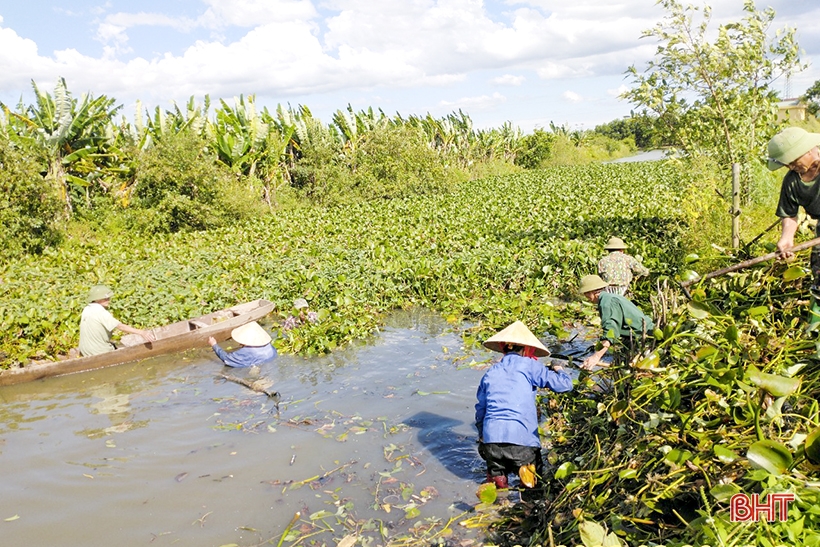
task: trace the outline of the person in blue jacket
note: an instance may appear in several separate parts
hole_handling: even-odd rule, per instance
[[[484,347],[504,354],[500,361],[489,369],[481,379],[477,392],[477,403],[475,407],[475,419],[479,440],[479,454],[487,463],[487,482],[493,482],[499,488],[508,488],[507,473],[518,473],[525,488],[533,488],[539,477],[543,476],[543,469],[536,403],[536,388],[548,388],[555,392],[566,392],[572,389],[572,377],[561,366],[553,364],[550,369],[538,361],[536,357],[546,357],[550,353],[522,322],[517,321],[484,342]]]
[[[276,349],[272,345],[270,336],[258,323],[254,321],[231,330],[231,338],[243,346],[239,349],[230,353],[221,348],[214,337],[209,337],[208,341],[216,355],[226,366],[241,368],[260,365],[277,357]]]

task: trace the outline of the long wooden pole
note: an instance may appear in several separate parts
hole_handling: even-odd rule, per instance
[[[732,247],[735,249],[739,248],[740,244],[740,218],[740,163],[732,163],[732,170]]]
[[[741,262],[732,266],[711,272],[699,278],[681,283],[684,288],[691,284],[716,277],[767,261],[776,258],[778,252],[774,252]],[[794,246],[789,250],[794,253],[813,247],[820,245],[820,237],[818,237]]]

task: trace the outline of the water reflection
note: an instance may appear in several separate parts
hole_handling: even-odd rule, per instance
[[[417,439],[450,473],[464,480],[474,481],[481,476],[476,471],[476,463],[479,458],[475,443],[476,435],[470,436],[454,431],[454,428],[466,425],[465,422],[426,411],[421,411],[404,420],[405,424],[418,429]]]

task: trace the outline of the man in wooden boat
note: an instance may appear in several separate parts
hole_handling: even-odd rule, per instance
[[[536,403],[536,388],[548,388],[555,392],[566,392],[572,390],[572,380],[570,374],[558,364],[553,363],[550,369],[537,361],[537,357],[546,357],[550,353],[522,322],[516,321],[484,342],[484,346],[491,350],[503,353],[502,359],[488,370],[481,380],[477,392],[477,403],[475,407],[475,422],[479,439],[479,454],[487,463],[487,482],[495,484],[497,488],[508,488],[507,473],[517,473],[526,490],[522,492],[522,497],[532,489],[543,474],[543,462],[541,454],[541,442],[538,432],[538,419]]]
[[[271,344],[271,336],[256,322],[254,321],[231,330],[231,338],[244,347],[230,353],[221,348],[214,337],[209,337],[208,341],[216,355],[227,366],[239,368],[251,367],[256,365],[260,365],[277,357],[276,349]]]
[[[601,321],[603,332],[600,342],[600,348],[584,360],[580,367],[589,370],[596,366],[609,367],[601,360],[611,346],[621,341],[628,343],[642,339],[655,328],[651,318],[645,314],[627,298],[616,293],[605,291],[609,284],[597,275],[587,275],[581,278],[579,291],[588,300],[597,306]]]
[[[89,356],[101,354],[117,349],[112,340],[112,334],[115,329],[128,333],[140,335],[148,343],[155,342],[155,337],[150,331],[135,328],[124,324],[117,320],[108,310],[113,293],[111,289],[104,285],[94,285],[89,292],[89,303],[84,309],[81,316],[79,350],[82,356]]]

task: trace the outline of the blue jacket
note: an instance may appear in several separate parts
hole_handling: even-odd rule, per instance
[[[535,359],[524,357],[514,353],[508,353],[496,364],[485,373],[478,387],[475,420],[479,436],[484,443],[509,443],[523,446],[540,447],[541,443],[537,430],[538,426],[535,400],[536,388],[548,388],[555,392],[566,392],[572,390],[572,379],[566,371],[554,372]]]
[[[263,346],[256,347],[248,346],[244,346],[233,352],[229,353],[217,345],[212,346],[215,353],[223,362],[227,366],[240,368],[249,367],[256,365],[260,365],[277,357],[277,351],[270,343]]]

